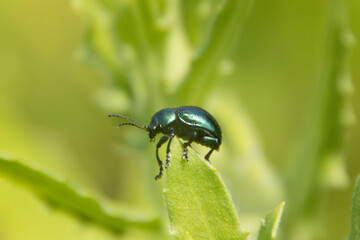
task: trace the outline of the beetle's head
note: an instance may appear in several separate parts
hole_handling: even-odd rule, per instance
[[[155,137],[159,132],[160,134],[161,128],[160,124],[157,118],[155,117],[153,117],[148,127],[150,141],[152,142],[155,141]]]

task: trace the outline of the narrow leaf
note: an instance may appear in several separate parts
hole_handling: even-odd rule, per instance
[[[360,176],[359,176],[356,182],[356,183],[353,196],[351,211],[350,228],[349,240],[360,240]]]
[[[133,226],[154,229],[159,229],[159,220],[145,213],[131,210],[122,207],[121,209],[108,209],[101,205],[99,201],[92,197],[80,193],[65,182],[56,179],[40,171],[17,161],[5,159],[0,157],[0,174],[7,177],[11,180],[15,181],[28,187],[47,202],[57,208],[77,216],[87,221],[95,223],[103,227],[117,232],[121,232],[127,227]]]
[[[200,49],[195,53],[196,57],[192,63],[192,67],[181,88],[178,93],[178,96],[188,103],[198,102],[214,87],[216,78],[214,72],[217,68],[220,62],[229,52],[234,45],[243,29],[243,24],[248,15],[248,14],[252,0],[224,0],[215,19],[211,30]]]
[[[206,43],[206,38],[208,38],[209,32],[213,26],[212,26],[218,14],[219,9],[221,9],[224,1],[222,0],[196,1],[186,0],[181,1],[182,5],[182,12],[183,22],[184,28],[188,37],[188,40],[195,51],[202,47],[202,44]]]
[[[303,135],[289,162],[293,163],[286,179],[290,199],[289,204],[297,207],[289,209],[294,213],[289,214],[295,219],[302,214],[314,213],[321,193],[321,189],[329,187],[344,187],[348,182],[348,178],[344,168],[343,156],[344,134],[347,126],[352,120],[352,113],[348,99],[352,89],[352,85],[348,70],[349,64],[349,56],[353,40],[352,32],[348,28],[345,1],[341,0],[331,0],[330,7],[327,37],[325,43],[325,52],[323,60],[323,65],[321,74],[318,80],[318,86],[306,127],[302,131]]]
[[[285,203],[283,202],[264,217],[266,218],[262,220],[259,232],[258,239],[259,240],[274,240],[276,239],[278,230],[281,220]]]
[[[182,146],[178,139],[174,139],[171,148],[172,157],[170,166],[167,170],[165,176],[165,183],[164,194],[170,220],[171,234],[178,239],[246,239],[248,233],[242,229],[235,209],[229,194],[216,169],[189,147],[188,152],[189,161],[182,160],[183,152]]]

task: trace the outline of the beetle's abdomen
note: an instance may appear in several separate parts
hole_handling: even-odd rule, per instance
[[[219,125],[212,115],[205,110],[201,108],[192,106],[185,106],[183,107],[179,107],[177,110],[177,114],[180,121],[189,126],[192,126],[201,129],[209,135],[218,139],[220,144],[222,139],[222,135],[221,130]]]

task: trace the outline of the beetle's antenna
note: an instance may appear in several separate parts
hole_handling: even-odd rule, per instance
[[[127,125],[134,126],[146,131],[148,131],[148,129],[145,125],[144,127],[137,125],[133,123],[123,123],[116,126],[119,127]]]
[[[108,117],[116,117],[125,119],[130,121],[134,123],[123,123],[116,126],[119,127],[126,125],[134,126],[146,131],[148,131],[148,127],[144,125],[140,124],[129,118],[125,116],[119,115],[117,115],[109,114]]]

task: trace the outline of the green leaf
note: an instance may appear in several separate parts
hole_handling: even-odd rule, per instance
[[[116,232],[121,232],[128,227],[138,227],[152,229],[159,229],[159,220],[148,214],[138,211],[131,210],[127,208],[118,206],[114,209],[110,209],[109,206],[102,206],[99,201],[92,197],[80,193],[68,184],[31,167],[17,161],[7,159],[0,157],[0,174],[6,176],[10,179],[28,187],[47,202],[55,207],[77,216],[84,220],[94,223]]]
[[[171,234],[178,239],[246,239],[248,233],[242,229],[235,209],[229,194],[216,169],[189,147],[188,152],[189,161],[182,160],[183,152],[182,144],[176,137],[171,144],[171,166],[166,170],[165,177],[165,181],[164,194],[170,220]]]
[[[277,236],[278,229],[280,224],[285,202],[283,202],[264,217],[266,218],[262,220],[259,232],[258,239],[259,240],[275,240]]]
[[[348,240],[360,240],[360,176],[359,176],[356,182],[355,188],[354,191],[351,209],[350,232]]]

